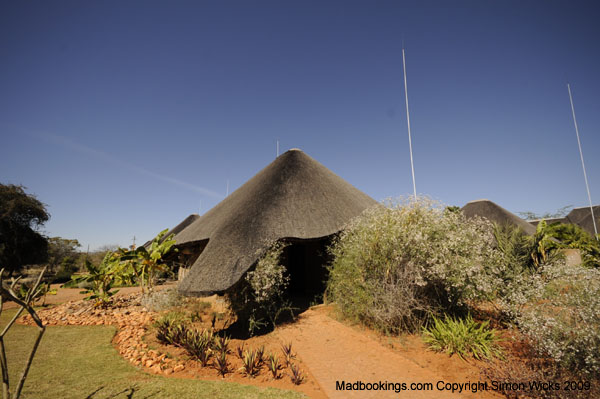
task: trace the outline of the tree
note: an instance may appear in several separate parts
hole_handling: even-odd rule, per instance
[[[540,214],[535,213],[530,211],[517,212],[521,217],[527,220],[551,219],[552,219],[565,217],[573,207],[572,205],[567,205],[560,208],[554,212],[547,212]]]
[[[25,265],[45,262],[47,258],[48,241],[46,237],[39,233],[38,229],[51,217],[46,210],[45,205],[34,196],[25,192],[25,187],[17,185],[8,185],[0,184],[0,265],[11,274]]]
[[[50,271],[54,271],[61,265],[68,263],[74,264],[80,254],[77,250],[82,245],[75,239],[66,239],[59,237],[52,237],[48,239],[48,266]]]

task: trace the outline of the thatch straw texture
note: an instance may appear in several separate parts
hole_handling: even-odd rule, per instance
[[[595,235],[591,211],[589,207],[581,207],[572,209],[570,213],[565,217],[564,223],[570,223],[578,225],[589,233],[593,236]],[[594,215],[596,219],[596,225],[599,230],[600,228],[600,205],[593,206]]]
[[[192,223],[200,217],[198,214],[192,214],[187,217],[181,222],[177,225],[168,231],[161,241],[162,242],[163,241],[172,234],[177,235]],[[153,240],[150,240],[143,244],[144,247],[148,248]]]
[[[377,202],[357,189],[300,150],[290,150],[280,156],[242,186],[176,236],[177,245],[184,245],[208,239],[208,243],[185,278],[179,285],[179,291],[186,295],[206,295],[223,292],[235,284],[268,248],[273,241],[285,238],[309,239],[327,236],[339,232],[348,221]]]
[[[499,224],[510,224],[519,227],[527,234],[532,235],[536,232],[536,228],[531,224],[514,214],[491,201],[486,199],[470,201],[462,208],[462,212],[468,217],[479,216]]]

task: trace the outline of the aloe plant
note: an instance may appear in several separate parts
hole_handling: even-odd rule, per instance
[[[291,362],[295,357],[295,356],[292,351],[292,343],[290,342],[287,344],[283,344],[281,347],[285,359],[286,365],[289,365]]]
[[[226,374],[231,372],[231,370],[229,366],[229,362],[227,360],[227,353],[225,352],[220,352],[219,354],[215,356],[214,365],[218,372],[224,378]]]
[[[264,360],[265,353],[265,349],[264,344],[257,349],[256,350],[256,354],[257,364],[259,368],[264,364],[265,358]]]
[[[236,351],[237,355],[240,360],[243,360],[244,356],[244,348],[245,344],[243,343],[237,347]]]
[[[271,372],[274,379],[278,379],[282,377],[280,371],[282,368],[282,366],[277,356],[273,354],[269,354],[268,367],[270,372]]]
[[[241,369],[246,375],[253,378],[257,376],[260,372],[260,368],[258,364],[257,359],[256,351],[250,350],[246,350],[248,351],[244,351],[244,355],[242,361],[243,365]]]
[[[289,375],[293,384],[298,385],[300,385],[305,379],[306,378],[304,374],[299,367],[295,364],[290,364],[289,367],[290,373]]]
[[[213,347],[216,352],[229,354],[231,351],[229,348],[230,338],[224,335],[222,336],[215,336],[213,342]]]
[[[191,356],[201,362],[202,367],[207,366],[214,353],[212,349],[214,340],[214,338],[212,330],[204,330],[200,332],[196,330],[192,330],[187,333],[183,346],[190,355]]]

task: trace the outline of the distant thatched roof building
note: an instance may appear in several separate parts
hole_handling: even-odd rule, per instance
[[[559,222],[559,223],[574,224],[579,226],[593,236],[595,235],[591,211],[589,207],[579,207],[571,210],[569,214],[562,218],[544,219],[549,224]],[[595,205],[593,208],[594,214],[596,221],[596,225],[600,230],[600,205]],[[533,225],[537,225],[541,220],[533,220],[529,222]]]
[[[510,224],[519,227],[527,234],[532,235],[536,232],[536,228],[531,224],[514,214],[491,201],[486,199],[470,201],[462,208],[462,212],[468,217],[479,216],[499,224]]]
[[[589,233],[593,236],[595,235],[594,228],[592,217],[592,213],[589,207],[582,207],[578,208],[574,208],[565,218],[565,223],[570,223],[578,225]],[[596,220],[596,224],[597,228],[600,228],[600,205],[594,205],[593,208],[594,216]]]
[[[283,154],[221,202],[174,237],[179,248],[189,249],[195,246],[200,253],[186,276],[178,287],[180,292],[187,295],[203,295],[223,292],[233,286],[256,262],[273,241],[283,239],[314,239],[326,237],[339,232],[348,221],[377,202],[357,189],[300,150],[293,149]]]

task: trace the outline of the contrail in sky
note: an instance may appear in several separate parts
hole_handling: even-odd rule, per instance
[[[222,199],[223,195],[211,190],[183,181],[172,177],[157,173],[136,165],[121,160],[105,152],[83,145],[63,136],[49,133],[41,133],[40,135],[54,142],[81,153],[92,155],[108,163],[120,166],[150,177],[200,193],[217,199]]]

